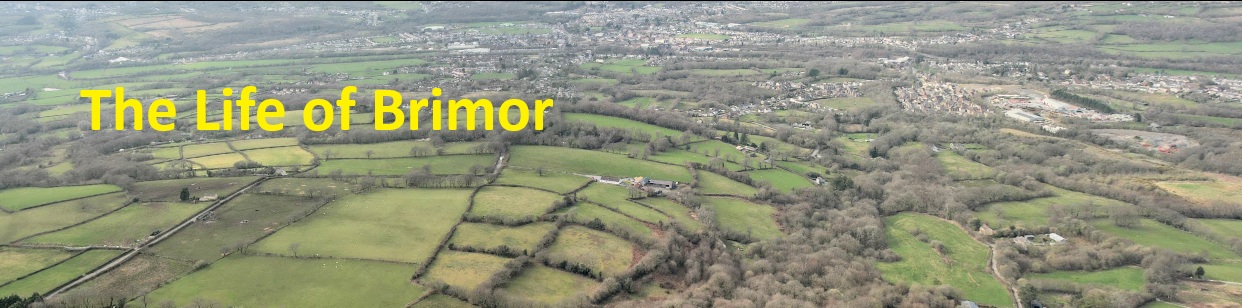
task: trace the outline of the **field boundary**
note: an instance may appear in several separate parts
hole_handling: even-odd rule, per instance
[[[23,211],[42,207],[57,204],[59,203],[75,201],[90,198],[102,196],[117,193],[126,193],[126,191],[122,189],[122,190],[105,193],[103,193],[75,198],[59,201],[42,204],[37,205],[25,208],[21,210],[15,211],[9,211],[5,210],[5,212],[11,214]]]
[[[127,200],[127,203],[117,208],[102,214],[77,223],[62,227],[57,229],[41,232],[24,237],[13,241],[8,244],[16,243],[27,240],[31,238],[43,235],[57,232],[61,231],[81,225],[96,220],[114,213],[130,206],[136,203],[131,200]]]
[[[167,231],[162,233],[155,238],[143,243],[103,264],[67,283],[48,292],[45,297],[49,298],[58,295],[66,290],[71,289],[111,270],[118,267],[139,254],[145,248],[157,244],[166,238],[170,237],[191,224],[196,221],[206,213],[212,211],[226,204],[249,189],[259,185],[272,177],[260,177],[249,184],[235,191],[231,194],[184,220]]]
[[[79,251],[78,252],[63,260],[56,262],[45,267],[35,271],[22,276],[18,277],[6,282],[0,283],[0,288],[1,288],[25,278],[35,275],[57,266],[79,256],[89,250],[90,249]]]

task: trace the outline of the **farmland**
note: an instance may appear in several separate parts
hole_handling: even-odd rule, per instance
[[[715,219],[722,229],[748,237],[760,239],[772,239],[782,236],[782,233],[774,220],[775,209],[769,206],[751,203],[741,199],[718,197],[710,197],[704,202],[717,213]]]
[[[414,170],[429,166],[433,174],[468,174],[471,167],[478,166],[485,167],[495,165],[495,157],[491,155],[448,155],[442,156],[407,158],[375,159],[335,159],[322,162],[319,169],[321,173],[329,173],[338,171],[347,175],[404,175]]]
[[[530,216],[539,216],[545,213],[552,207],[553,203],[561,199],[558,195],[542,191],[524,188],[504,187],[484,187],[474,196],[472,214],[484,216],[499,216],[520,218]]]
[[[60,187],[52,188],[20,188],[8,189],[0,191],[0,201],[0,208],[10,211],[18,211],[37,206],[55,203],[67,200],[119,191],[121,189],[113,185],[89,185],[85,186]]]
[[[1144,280],[1142,268],[1126,267],[1107,270],[1091,272],[1076,272],[1068,271],[1036,274],[1027,276],[1028,278],[1045,279],[1068,281],[1081,284],[1097,284],[1116,287],[1125,290],[1138,291],[1143,288]]]
[[[548,169],[572,173],[618,176],[646,176],[657,179],[664,179],[682,182],[688,182],[690,178],[688,172],[682,167],[631,159],[621,155],[583,150],[558,148],[538,146],[522,146],[513,148],[511,152],[513,156],[509,161],[512,166],[531,168],[544,167]]]
[[[341,198],[329,204],[307,218],[287,227],[256,243],[252,249],[277,255],[342,257],[415,263],[421,263],[435,253],[436,244],[446,235],[449,229],[466,209],[469,190],[439,190],[407,189],[403,190],[382,190],[360,195],[352,195]]]
[[[575,295],[582,294],[594,288],[598,282],[586,277],[568,273],[540,265],[535,265],[528,268],[506,285],[503,290],[545,304],[555,304],[570,298]]]
[[[113,258],[120,254],[120,251],[112,250],[89,250],[39,272],[0,286],[0,293],[9,294],[20,294],[45,293],[60,285],[65,283],[83,274]]]
[[[276,302],[297,306],[347,305],[398,306],[408,304],[426,291],[421,287],[408,283],[409,266],[379,262],[332,259],[326,260],[312,260],[250,256],[239,256],[224,259],[206,269],[196,272],[152,292],[147,297],[150,302],[171,301],[175,304],[188,305],[195,299],[202,299],[223,305],[238,306],[253,306]],[[324,292],[307,293],[299,290],[335,290],[344,288],[355,290],[346,295]]]
[[[886,219],[886,230],[889,246],[904,260],[891,263],[877,263],[877,266],[884,275],[885,279],[910,283],[935,285],[944,284],[950,285],[963,292],[966,299],[989,305],[1002,306],[1012,305],[1004,288],[989,272],[986,268],[989,253],[987,247],[972,239],[960,229],[952,224],[929,216],[914,214],[900,214]],[[910,232],[917,230],[943,245],[943,252],[938,251],[927,243],[921,242]]]
[[[42,235],[23,241],[29,243],[58,244],[73,246],[104,245],[133,246],[150,235],[168,228],[187,219],[193,214],[206,207],[205,203],[193,204],[140,203],[130,205],[118,211],[95,220],[61,231]]]
[[[461,288],[465,290],[472,290],[483,282],[495,272],[501,269],[509,259],[487,254],[450,251],[445,251],[440,253],[422,280],[439,281],[453,287]]]
[[[630,267],[632,254],[627,253],[637,248],[622,239],[610,234],[575,226],[564,229],[553,244],[547,251],[547,257],[555,262],[565,261],[588,266],[595,272],[610,276],[618,274]]]
[[[545,222],[543,223],[534,223],[518,227],[505,227],[487,224],[471,223],[464,223],[459,225],[450,243],[454,245],[487,249],[495,249],[501,246],[505,246],[518,251],[534,251],[539,240],[554,228],[554,224]]]

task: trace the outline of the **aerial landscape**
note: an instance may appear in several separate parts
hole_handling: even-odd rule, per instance
[[[428,2],[0,2],[0,308],[68,307],[1242,307],[1242,2]],[[496,109],[428,104],[424,97],[495,102]],[[283,102],[278,116],[238,106],[246,99]],[[176,110],[158,119],[161,100]]]

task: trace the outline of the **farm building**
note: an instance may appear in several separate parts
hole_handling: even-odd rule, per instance
[[[676,188],[678,183],[674,181],[656,180],[649,180],[646,185],[652,185],[662,187],[668,189],[674,189]]]
[[[1049,233],[1048,236],[1053,242],[1053,244],[1065,242],[1063,241],[1067,240],[1063,237],[1055,233]]]

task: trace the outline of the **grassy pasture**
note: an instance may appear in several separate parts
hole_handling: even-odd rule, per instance
[[[433,174],[467,174],[470,168],[475,165],[486,166],[495,166],[495,156],[490,155],[452,155],[409,158],[373,159],[334,159],[322,162],[318,169],[321,175],[340,170],[343,174],[364,175],[370,174],[377,175],[404,175],[425,165],[430,165]]]
[[[238,140],[230,141],[231,145],[238,150],[241,151],[258,148],[279,147],[296,146],[299,144],[297,138],[270,138],[266,139],[256,139]]]
[[[887,218],[885,222],[889,248],[902,257],[902,261],[889,263],[877,262],[876,266],[884,276],[886,280],[927,285],[935,285],[944,284],[952,286],[963,294],[965,299],[1000,307],[1010,307],[1012,303],[1007,291],[986,268],[989,252],[987,247],[971,238],[959,228],[951,223],[928,215],[904,213]],[[937,252],[931,245],[919,241],[910,232],[916,228],[931,239],[944,243],[945,253]]]
[[[777,169],[776,168],[750,171],[745,172],[750,175],[753,180],[761,180],[769,182],[773,187],[785,192],[790,192],[794,189],[804,187],[809,187],[814,185],[810,180],[801,175],[791,173],[782,169]]]
[[[498,186],[483,187],[475,196],[471,213],[482,216],[494,216],[513,217],[517,218],[531,216],[537,217],[546,213],[551,207],[555,201],[561,200],[561,197],[555,194],[543,191],[525,188]]]
[[[71,186],[46,188],[34,187],[25,187],[0,190],[0,208],[10,211],[18,211],[36,206],[54,203],[67,200],[119,191],[122,189],[114,185],[99,184],[97,185]]]
[[[770,239],[779,237],[783,235],[773,216],[775,212],[774,207],[752,203],[741,199],[722,197],[709,197],[704,199],[704,203],[716,212],[716,220],[722,229],[745,235],[749,234],[758,239]]]
[[[397,141],[369,144],[325,144],[308,146],[310,149],[321,157],[332,159],[345,158],[367,158],[367,151],[371,151],[371,158],[387,158],[410,157],[412,148],[418,147],[427,150],[429,154],[434,154],[434,147],[428,141],[410,141]],[[470,154],[472,149],[482,144],[481,142],[454,142],[444,144],[444,154]]]
[[[1127,207],[1132,206],[1123,202],[1067,190],[1051,186],[1045,186],[1054,192],[1054,196],[1023,201],[994,203],[987,205],[985,210],[981,211],[978,216],[982,220],[994,228],[1004,227],[1010,224],[1029,226],[1047,225],[1048,221],[1047,209],[1054,205],[1063,206],[1081,204],[1089,204],[1096,208],[1103,210],[1114,207]]]
[[[554,230],[555,226],[552,222],[539,222],[516,227],[508,227],[479,223],[464,223],[458,226],[450,243],[459,246],[493,249],[502,245],[518,251],[534,251],[536,245],[543,236]]]
[[[505,168],[496,181],[497,184],[502,184],[517,185],[540,188],[555,191],[562,194],[570,192],[586,184],[591,180],[587,177],[565,173],[553,172],[545,172],[543,176],[539,176],[537,172],[533,170],[527,170],[515,168]]]
[[[164,231],[181,222],[206,207],[209,203],[185,204],[157,203],[141,203],[130,205],[120,210],[84,224],[60,231],[39,236],[23,241],[27,243],[59,244],[72,246],[103,245],[134,246],[138,241],[144,240],[155,231]]]
[[[651,207],[660,211],[689,229],[695,231],[701,230],[703,226],[692,214],[692,210],[675,202],[665,198],[646,198],[635,201]]]
[[[1106,270],[1089,272],[1077,271],[1061,271],[1028,275],[1026,278],[1047,279],[1068,281],[1081,284],[1095,284],[1114,287],[1125,290],[1134,291],[1142,291],[1145,282],[1143,269],[1135,267],[1124,267]]]
[[[246,160],[245,157],[237,153],[230,152],[228,153],[206,156],[190,159],[192,161],[208,169],[217,169],[230,168],[234,167],[237,162]]]
[[[628,119],[600,115],[579,113],[567,113],[563,116],[568,120],[587,122],[594,124],[599,127],[618,128],[628,130],[638,130],[649,134],[654,137],[660,135],[672,137],[675,143],[679,142],[679,137],[683,132],[672,129],[632,120]],[[703,140],[703,138],[698,136],[692,136],[691,141]]]
[[[590,266],[594,271],[604,273],[604,276],[614,276],[623,272],[630,267],[632,258],[632,251],[639,249],[623,239],[611,234],[578,226],[570,226],[561,231],[553,245],[546,250],[549,259],[558,262],[562,260]]]
[[[28,236],[61,228],[99,216],[125,205],[130,199],[121,192],[79,200],[63,202],[10,214],[0,213],[0,237],[0,243],[8,243]]]
[[[78,277],[114,258],[122,252],[115,250],[89,250],[52,267],[30,276],[11,282],[0,287],[0,293],[5,295],[18,294],[25,296],[35,293],[45,294],[58,286]]]
[[[1156,185],[1174,194],[1195,202],[1206,203],[1215,201],[1234,202],[1236,203],[1242,200],[1242,179],[1228,176],[1218,175],[1214,181],[1179,181],[1157,182]]]
[[[316,255],[324,257],[342,257],[417,263],[425,262],[435,251],[436,246],[458,220],[466,208],[470,190],[454,189],[382,189],[359,195],[349,195],[338,199],[306,218],[286,227],[251,246],[252,250],[282,255]],[[297,249],[291,249],[296,243]]]
[[[1139,225],[1134,228],[1126,228],[1118,227],[1110,220],[1099,220],[1092,222],[1092,226],[1099,230],[1127,239],[1141,245],[1164,248],[1179,252],[1190,253],[1207,252],[1208,258],[1214,261],[1223,260],[1239,260],[1239,256],[1228,250],[1220,245],[1186,232],[1150,219],[1142,219]]]
[[[214,143],[196,144],[183,146],[182,153],[185,158],[194,158],[234,152],[225,142],[212,142]]]
[[[296,196],[309,196],[313,193],[318,194],[330,194],[343,195],[352,193],[349,188],[351,184],[326,178],[277,178],[265,182],[250,192],[267,193],[271,193]]]
[[[244,194],[216,210],[214,220],[197,222],[189,226],[173,236],[152,247],[151,252],[159,255],[185,260],[200,260],[213,261],[222,257],[222,249],[232,249],[241,244],[249,244],[269,232],[273,232],[290,221],[299,217],[302,210],[313,207],[318,201],[308,198],[289,196]]]
[[[252,150],[246,150],[242,152],[250,159],[266,166],[281,166],[304,165],[309,165],[314,158],[312,154],[307,152],[301,148],[296,146],[288,146],[290,147],[268,148]]]
[[[257,177],[234,177],[228,178],[214,177],[212,178],[196,178],[140,182],[136,183],[129,193],[143,201],[178,201],[181,188],[188,188],[193,198],[213,194],[223,197],[228,195],[255,181]]]
[[[461,288],[468,291],[472,290],[502,268],[510,259],[488,254],[451,251],[447,250],[440,253],[434,262],[422,278],[424,280],[441,281],[453,287]]]
[[[986,178],[995,173],[991,167],[975,162],[953,152],[946,150],[942,150],[934,155],[942,165],[948,175],[955,180],[972,180]]]
[[[206,268],[179,279],[148,294],[148,300],[153,303],[172,301],[178,305],[190,305],[197,297],[227,306],[280,306],[299,307],[322,306],[404,306],[425,293],[425,289],[408,281],[412,267],[404,265],[378,262],[349,260],[320,260],[251,256],[234,256],[220,261]],[[129,303],[136,307],[142,303]],[[340,290],[351,290],[348,292],[335,292]]]
[[[411,308],[470,308],[475,306],[450,296],[441,294],[434,294],[427,297],[412,305]]]
[[[516,146],[511,148],[510,153],[512,157],[509,162],[512,166],[524,167],[532,169],[542,167],[553,170],[583,174],[619,176],[646,176],[657,179],[672,180],[682,182],[689,182],[690,178],[688,172],[682,167],[632,159],[622,155],[586,150],[566,148],[541,146]]]
[[[503,290],[508,293],[520,296],[544,304],[553,305],[568,299],[576,295],[585,293],[595,288],[599,283],[593,279],[547,267],[539,264],[535,264],[529,267],[504,286]]]
[[[594,204],[586,203],[581,203],[563,210],[557,212],[567,214],[571,221],[586,224],[591,222],[595,219],[599,219],[607,228],[623,230],[631,234],[647,238],[654,238],[653,230],[641,222],[630,218],[608,209]]]
[[[709,194],[722,194],[733,195],[743,197],[753,197],[758,191],[758,189],[730,179],[724,176],[707,171],[699,171],[699,189],[700,193]]]
[[[4,284],[62,261],[71,258],[74,254],[63,250],[51,249],[33,249],[11,248],[5,247],[0,249],[0,285]]]

